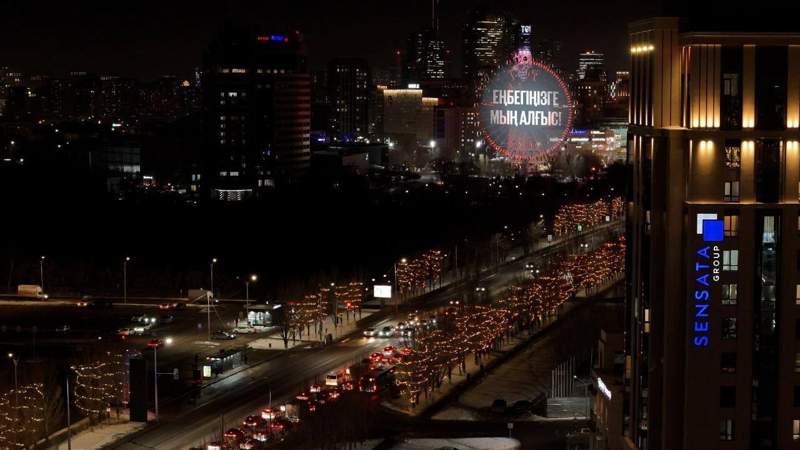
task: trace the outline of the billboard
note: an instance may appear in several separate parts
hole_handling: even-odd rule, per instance
[[[376,298],[392,298],[392,292],[391,285],[374,285],[373,296]]]
[[[480,124],[485,141],[499,153],[511,159],[519,161],[543,161],[554,151],[560,148],[572,126],[573,118],[573,110],[572,99],[566,84],[550,67],[532,59],[530,51],[520,50],[515,55],[513,63],[504,67],[489,81],[482,95],[480,111]]]

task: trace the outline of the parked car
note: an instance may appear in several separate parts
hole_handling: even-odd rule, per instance
[[[217,340],[232,340],[236,338],[236,334],[234,333],[229,332],[220,330],[221,331],[217,331],[212,334],[212,339]]]

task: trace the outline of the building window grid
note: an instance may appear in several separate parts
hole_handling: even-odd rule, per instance
[[[734,440],[735,434],[735,425],[733,419],[722,419],[720,423],[720,440],[726,441],[730,441]]]
[[[723,250],[723,271],[738,271],[738,262],[739,250]]]
[[[723,200],[726,202],[738,202],[740,199],[740,182],[737,180],[733,181],[724,181],[724,193]]]
[[[734,283],[730,284],[722,284],[722,296],[721,301],[722,305],[736,305],[738,297],[738,285]]]
[[[724,233],[725,237],[736,237],[738,234],[738,230],[739,216],[734,214],[729,215],[724,215]]]

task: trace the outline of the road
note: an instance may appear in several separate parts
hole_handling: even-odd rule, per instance
[[[170,414],[171,418],[148,428],[109,447],[123,449],[183,449],[210,441],[213,435],[229,427],[238,425],[244,417],[266,406],[270,388],[274,404],[287,399],[304,389],[317,377],[360,360],[367,354],[382,349],[385,345],[400,345],[399,339],[368,339],[355,334],[326,347],[294,350],[286,352],[277,357],[241,371],[204,389],[203,394],[197,404],[182,403],[173,405],[176,410]],[[494,295],[506,286],[516,277],[524,276],[523,269],[526,263],[543,264],[545,259],[574,246],[578,242],[586,242],[591,249],[603,242],[610,229],[619,231],[619,224],[610,224],[533,253],[530,257],[499,266],[497,271],[485,273],[478,284]],[[454,283],[424,297],[424,303],[416,306],[420,309],[431,309],[445,305],[450,300],[464,294],[462,283]],[[412,306],[405,305],[400,310],[374,326],[378,327],[404,320]]]

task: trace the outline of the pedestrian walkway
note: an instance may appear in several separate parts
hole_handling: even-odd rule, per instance
[[[262,338],[255,339],[248,344],[249,348],[261,350],[287,350],[298,347],[307,346],[314,346],[323,343],[326,335],[330,334],[333,340],[337,340],[359,329],[358,322],[372,315],[374,311],[362,310],[361,314],[356,313],[352,313],[348,316],[341,312],[338,326],[334,326],[333,317],[329,316],[324,321],[321,334],[315,332],[312,326],[312,332],[310,336],[304,333],[302,339],[298,336],[294,339],[290,336],[287,344],[285,343],[282,334],[282,330],[279,329]]]
[[[95,425],[80,432],[74,433],[71,439],[71,448],[74,450],[90,450],[103,448],[104,446],[116,441],[145,427],[146,424],[141,422],[130,422],[128,418],[128,411],[126,410],[120,415],[119,419],[115,418],[99,424]],[[56,447],[59,450],[68,450],[68,443],[65,436],[65,440]]]

